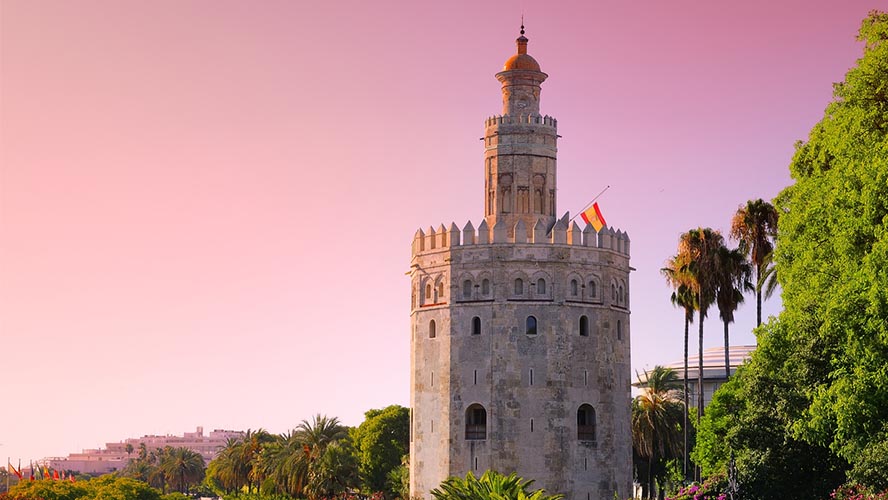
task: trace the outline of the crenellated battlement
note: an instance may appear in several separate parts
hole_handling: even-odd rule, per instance
[[[442,224],[436,229],[430,226],[427,231],[418,228],[413,239],[412,252],[414,256],[424,253],[438,251],[452,247],[480,245],[515,244],[563,245],[589,247],[611,250],[627,257],[630,255],[630,239],[628,233],[605,226],[600,232],[595,232],[590,224],[581,230],[575,221],[568,225],[565,217],[560,220],[549,230],[541,223],[537,223],[529,233],[521,220],[509,232],[503,223],[498,223],[491,229],[485,220],[476,229],[470,220],[461,230],[453,222],[448,228]]]
[[[557,129],[557,120],[553,117],[546,115],[495,115],[485,119],[485,126],[489,128],[490,127],[504,124],[517,125],[526,124],[548,126]]]

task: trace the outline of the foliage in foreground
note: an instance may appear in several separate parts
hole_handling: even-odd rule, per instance
[[[6,498],[10,500],[91,500],[95,499],[108,500],[181,500],[185,496],[178,493],[164,495],[157,489],[153,488],[144,482],[130,478],[116,477],[112,475],[107,475],[86,481],[55,481],[51,480],[23,481],[11,488]]]
[[[749,363],[718,391],[702,423],[694,459],[708,473],[723,471],[730,452],[735,453],[743,499],[807,500],[826,497],[848,479],[878,491],[888,488],[888,317],[888,91],[888,14],[873,11],[862,23],[859,39],[865,43],[864,55],[835,88],[834,99],[827,108],[823,119],[813,127],[807,142],[799,144],[789,169],[795,182],[774,200],[780,213],[775,261],[785,309],[778,319],[757,329],[758,346]]]
[[[479,479],[470,472],[466,475],[465,479],[454,477],[447,478],[438,488],[432,490],[431,494],[437,500],[560,500],[564,495],[547,495],[543,489],[528,491],[534,481],[520,478],[516,473],[505,476],[495,471],[487,470]]]

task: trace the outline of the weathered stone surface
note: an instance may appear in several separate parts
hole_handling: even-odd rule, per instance
[[[446,477],[491,469],[506,473],[515,472],[553,493],[564,493],[567,500],[608,500],[629,497],[631,485],[630,382],[629,245],[627,233],[606,228],[600,233],[568,223],[569,214],[555,221],[557,121],[539,114],[539,86],[547,76],[539,71],[523,69],[496,74],[503,85],[504,114],[485,121],[485,217],[476,230],[470,221],[460,230],[454,225],[417,231],[412,247],[411,276],[411,494],[425,499]],[[594,408],[595,438],[577,422],[582,404]],[[487,411],[484,425],[473,425],[475,404]],[[528,331],[528,318],[535,318],[535,331]]]

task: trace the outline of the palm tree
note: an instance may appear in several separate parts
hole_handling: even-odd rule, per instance
[[[432,496],[437,500],[562,500],[563,494],[547,495],[543,489],[530,492],[529,488],[534,481],[521,479],[516,473],[505,476],[495,471],[487,470],[480,478],[476,478],[470,471],[464,479],[457,477],[448,477],[439,487],[431,491]]]
[[[715,300],[717,288],[717,249],[724,246],[724,240],[720,233],[710,228],[696,228],[681,235],[679,245],[677,260],[681,264],[680,271],[687,285],[695,296],[699,319],[698,324],[699,331],[698,342],[697,426],[703,415],[704,400],[703,381],[703,344],[704,322],[708,309]]]
[[[214,481],[222,488],[229,493],[235,490],[239,490],[246,485],[246,476],[239,473],[246,468],[241,466],[242,451],[241,447],[243,443],[242,438],[231,438],[227,440],[226,444],[208,466],[206,474],[210,479]]]
[[[296,429],[279,437],[276,441],[265,448],[259,458],[259,469],[271,479],[278,492],[296,497],[303,495],[312,477],[321,477],[316,468],[327,447],[348,437],[347,429],[335,417],[331,418],[317,414],[311,422],[303,420]]]
[[[777,237],[778,213],[773,205],[761,199],[753,200],[747,201],[746,206],[741,206],[733,216],[730,235],[739,241],[739,246],[744,255],[748,256],[756,269],[757,326],[761,325],[762,286],[766,267],[765,263],[774,248],[772,240]]]
[[[657,365],[650,373],[646,373],[646,386],[632,402],[632,436],[633,446],[637,455],[646,459],[648,463],[646,492],[648,498],[652,498],[655,484],[655,476],[654,465],[661,461],[676,457],[682,452],[681,440],[683,418],[679,413],[687,413],[679,389],[679,385],[674,371]]]
[[[160,466],[171,486],[181,493],[185,493],[190,485],[196,484],[203,480],[205,472],[205,462],[201,454],[187,448],[181,447],[166,449]]]
[[[687,405],[689,400],[688,360],[689,348],[689,325],[693,322],[694,312],[696,308],[696,297],[688,283],[689,277],[682,274],[681,269],[683,265],[678,255],[671,257],[662,271],[668,282],[675,290],[671,295],[670,299],[673,305],[684,309],[684,331],[683,384],[683,401],[686,407],[683,417],[683,474],[687,479],[687,462],[689,450]]]
[[[726,379],[730,377],[729,352],[729,323],[734,322],[734,313],[744,300],[744,292],[753,289],[753,285],[749,280],[752,273],[751,267],[740,250],[732,249],[723,246],[718,249],[718,267],[717,274],[718,288],[716,296],[716,301],[720,316],[724,324],[724,340],[725,374]]]

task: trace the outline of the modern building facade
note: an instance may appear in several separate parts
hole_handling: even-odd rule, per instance
[[[725,364],[724,347],[714,347],[703,350],[703,387],[704,407],[710,403],[715,391],[728,380],[725,370]],[[729,346],[729,358],[728,362],[730,373],[732,376],[741,365],[749,359],[756,346],[752,345],[741,345],[737,346]],[[698,372],[699,374],[698,354],[688,356],[688,367],[689,405],[696,407],[699,381]],[[678,382],[683,385],[684,379],[684,361],[680,359],[661,366],[672,369],[676,373]],[[637,381],[632,385],[642,389],[646,387],[647,377],[646,373],[637,374]]]
[[[493,469],[506,474],[515,472],[550,492],[565,494],[568,500],[598,500],[629,497],[631,491],[629,245],[628,234],[605,227],[598,233],[589,225],[583,230],[567,216],[556,218],[557,120],[540,114],[541,84],[548,78],[528,51],[523,26],[516,53],[495,76],[502,84],[503,112],[484,121],[485,217],[476,229],[470,221],[461,229],[454,224],[417,231],[413,241],[411,268],[411,443],[410,480],[411,494],[424,498],[446,478]]]

